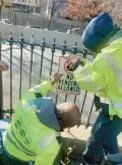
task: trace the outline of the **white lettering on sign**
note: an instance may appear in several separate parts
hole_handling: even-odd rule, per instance
[[[68,57],[60,56],[59,62],[59,66],[58,70],[59,74],[63,74],[66,76],[63,76],[60,80],[58,84],[57,91],[62,93],[73,94],[80,94],[80,89],[77,83],[74,78],[73,73],[69,71],[67,71],[67,67],[69,64],[67,58]],[[72,56],[72,58],[76,59],[78,57],[76,56]]]

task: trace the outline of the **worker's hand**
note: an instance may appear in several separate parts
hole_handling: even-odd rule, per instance
[[[8,70],[8,66],[7,63],[3,62],[5,61],[0,60],[0,71],[7,71]]]
[[[52,85],[56,84],[60,79],[62,75],[62,74],[55,73],[52,78],[51,81]]]
[[[68,64],[67,69],[67,70],[72,71],[76,70],[77,68],[80,64],[83,65],[81,59],[81,57],[79,57],[74,61],[72,61],[71,57],[69,57],[67,58],[69,66]]]

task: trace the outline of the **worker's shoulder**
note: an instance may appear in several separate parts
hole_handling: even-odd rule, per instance
[[[108,45],[101,50],[101,55],[105,56],[103,55],[105,54],[109,55],[107,56],[111,55],[109,56],[114,55],[119,53],[119,55],[121,51],[122,53],[122,36],[119,37],[114,40]]]
[[[120,44],[122,41],[122,29],[120,30],[112,37],[111,38],[108,42],[106,46],[107,47],[108,47],[112,45]]]

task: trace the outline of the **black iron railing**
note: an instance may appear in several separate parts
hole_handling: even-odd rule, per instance
[[[12,113],[14,112],[13,98],[16,103],[14,96],[15,91],[14,90],[13,85],[13,81],[15,81],[14,76],[14,60],[15,60],[13,56],[15,49],[15,45],[17,48],[17,58],[19,55],[19,60],[17,61],[17,65],[19,65],[19,70],[17,73],[19,77],[19,79],[16,83],[20,85],[19,86],[18,90],[16,90],[17,95],[18,93],[18,98],[16,99],[21,99],[23,91],[23,78],[25,82],[26,80],[26,89],[30,88],[33,84],[41,83],[42,80],[46,79],[51,76],[53,72],[56,72],[56,68],[58,64],[58,60],[53,60],[56,58],[57,54],[57,50],[60,51],[60,55],[66,56],[64,55],[68,52],[72,53],[76,55],[79,54],[85,58],[87,58],[87,55],[91,53],[86,50],[79,50],[77,46],[77,42],[74,43],[74,47],[70,50],[67,49],[67,44],[65,40],[63,44],[62,43],[62,48],[57,47],[56,43],[56,39],[54,39],[52,43],[52,47],[50,48],[48,47],[47,49],[46,43],[44,37],[40,43],[41,44],[35,44],[34,39],[34,35],[32,35],[32,38],[30,42],[26,41],[24,38],[23,34],[21,34],[20,39],[21,40],[17,40],[12,36],[12,32],[9,37],[6,41],[1,39],[0,46],[0,59],[3,59],[4,53],[6,51],[8,52],[9,65],[10,65],[9,71],[9,75],[6,79],[5,81],[8,81],[10,89],[9,90],[9,103],[8,108],[4,108],[3,101],[6,102],[6,97],[3,91],[4,85],[2,79],[2,73],[0,73],[0,118],[3,118],[3,113],[9,113],[12,117]],[[91,119],[94,106],[93,98],[92,100],[91,98],[91,103],[88,100],[88,92],[80,92],[83,94],[80,96],[75,95],[71,96],[73,97],[69,100],[75,103],[79,102],[80,103],[81,102],[81,105],[80,105],[82,122],[84,125],[85,123],[87,127],[91,123]],[[63,101],[69,101],[68,99],[69,95],[65,94],[60,97],[60,94],[54,91],[53,95],[56,103],[60,102],[61,97]],[[25,69],[28,71],[27,76],[24,76],[24,74],[23,69],[26,63],[24,55],[25,55],[25,51],[29,51],[26,55],[29,59],[29,66]],[[36,71],[36,76],[37,80],[38,81],[34,82],[33,71]],[[85,104],[91,104],[90,109],[86,108],[85,108]],[[3,48],[6,43],[8,45],[6,50]],[[38,71],[35,70],[35,67],[38,63]],[[86,117],[84,120],[84,111],[86,113]],[[46,73],[42,70],[47,68]],[[48,57],[46,52],[48,48],[48,50]],[[49,95],[53,96],[49,92],[48,96]],[[44,78],[42,78],[46,75],[48,75]],[[34,62],[34,58],[35,60],[37,62]],[[80,102],[82,96],[82,103],[81,100]],[[25,87],[24,90],[25,92]]]

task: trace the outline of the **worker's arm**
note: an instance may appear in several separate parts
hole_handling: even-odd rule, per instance
[[[31,100],[36,98],[35,97],[35,96],[40,98],[41,97],[42,97],[48,93],[48,91],[50,91],[53,87],[53,85],[51,81],[45,81],[39,85],[35,86],[32,88],[31,88],[22,95],[22,101],[25,102],[26,100],[26,102],[31,99]],[[21,104],[21,101],[20,102]]]
[[[36,157],[35,165],[53,165],[56,158],[59,153],[60,147],[60,146],[56,138],[54,139],[56,140],[52,140],[54,141],[45,148],[43,149],[40,148],[40,153],[39,151]]]
[[[38,93],[43,96],[44,95],[45,95],[53,88],[53,84],[52,81],[45,81],[39,85],[35,86],[34,88],[30,88],[29,91],[32,92]]]
[[[93,63],[87,65],[82,69],[79,71],[75,71],[73,72],[74,74],[75,79],[79,85],[80,88],[91,92],[96,92],[100,91],[104,89],[108,86],[110,79],[112,82],[113,77],[113,73],[111,72],[110,71],[109,66],[105,58],[104,59],[105,54],[103,55],[101,54],[97,56]]]
[[[35,98],[35,96],[36,94],[36,97],[40,97],[46,95],[53,87],[59,80],[61,76],[62,75],[60,75],[56,73],[56,75],[55,73],[50,81],[45,81],[42,83],[38,85],[33,87],[34,88],[30,88],[23,96],[23,99],[27,101],[28,100]]]

